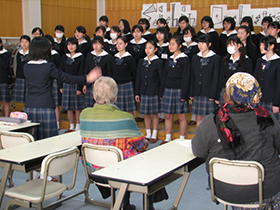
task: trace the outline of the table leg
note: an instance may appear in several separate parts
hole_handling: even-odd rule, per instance
[[[186,172],[183,177],[183,179],[181,183],[180,187],[175,198],[173,205],[169,210],[176,209],[177,209],[183,193],[186,185],[188,181],[190,174],[191,173]]]
[[[11,171],[11,166],[13,165],[9,163],[5,163],[4,170],[2,176],[1,182],[0,185],[0,208],[2,203],[2,202],[6,186],[9,175]]]
[[[119,210],[121,206],[123,199],[128,187],[128,184],[126,183],[122,183],[120,189],[119,188],[119,193],[118,193],[116,201],[112,210]]]
[[[144,200],[144,210],[149,210],[149,198],[148,194],[143,194]]]

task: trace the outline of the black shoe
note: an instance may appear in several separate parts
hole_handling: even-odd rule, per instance
[[[131,204],[125,204],[121,206],[121,210],[136,210],[136,209],[135,205]]]

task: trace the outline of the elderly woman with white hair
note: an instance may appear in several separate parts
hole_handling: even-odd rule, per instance
[[[83,110],[80,116],[80,133],[82,137],[82,143],[89,143],[99,145],[106,145],[115,146],[121,149],[125,159],[127,158],[145,151],[148,146],[148,142],[137,126],[134,117],[130,113],[122,111],[114,104],[117,98],[118,88],[116,82],[111,78],[102,76],[94,83],[93,92],[93,96],[96,102],[93,108],[87,108]],[[124,198],[122,205],[123,210],[134,210],[135,206],[129,203],[129,193],[127,193]],[[110,196],[110,190],[107,188],[98,187],[103,197],[106,198]],[[169,198],[168,197],[165,190],[160,192],[161,199],[156,201]],[[150,204],[150,209],[154,209],[153,206],[153,197]]]
[[[251,74],[239,72],[232,75],[227,81],[224,96],[225,104],[222,104],[214,113],[207,116],[198,128],[195,136],[192,141],[192,147],[194,155],[206,159],[207,173],[209,160],[213,157],[224,158],[232,160],[238,160],[257,161],[263,165],[265,177],[263,187],[264,203],[271,203],[274,209],[280,209],[280,161],[279,157],[280,151],[280,131],[278,123],[274,115],[258,104],[262,95],[258,81]],[[258,191],[255,185],[243,187],[241,191],[239,186],[228,185],[215,179],[215,190],[217,195],[221,198],[234,203],[250,203],[258,200]],[[243,208],[232,207],[236,210]],[[221,189],[227,189],[226,191]]]

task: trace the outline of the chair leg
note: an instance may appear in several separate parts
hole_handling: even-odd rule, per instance
[[[40,210],[42,210],[42,202],[37,204],[37,208],[35,209]]]
[[[14,187],[14,183],[12,178],[13,174],[13,171],[10,172],[12,173],[10,173],[8,178],[9,182],[9,188]]]
[[[226,204],[224,204],[224,210],[227,210],[228,209]]]
[[[114,188],[111,188],[111,209],[113,209],[115,201],[116,196],[115,198],[115,192]]]

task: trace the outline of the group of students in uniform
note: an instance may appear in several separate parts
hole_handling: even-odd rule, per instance
[[[124,19],[119,20],[119,26],[108,27],[108,19],[105,15],[99,18],[100,25],[96,28],[93,40],[86,34],[86,28],[80,25],[75,29],[73,37],[65,38],[63,25],[55,26],[55,38],[49,35],[43,35],[41,28],[36,28],[31,32],[36,36],[44,36],[52,48],[50,61],[54,62],[52,68],[63,70],[52,84],[52,93],[55,103],[48,107],[47,102],[41,107],[55,108],[57,127],[45,128],[47,132],[44,137],[53,135],[48,130],[57,130],[59,126],[59,106],[67,112],[70,125],[69,131],[79,130],[79,118],[81,110],[94,105],[92,94],[93,83],[83,82],[75,83],[73,78],[64,75],[77,76],[81,78],[91,72],[96,66],[100,68],[103,76],[110,76],[115,80],[118,86],[118,93],[116,104],[122,111],[127,111],[134,115],[137,108],[136,102],[139,102],[139,113],[144,115],[144,120],[146,128],[146,138],[152,143],[156,141],[160,114],[165,113],[165,122],[166,138],[164,143],[171,141],[171,136],[174,114],[178,114],[180,129],[180,138],[185,138],[188,123],[185,115],[189,110],[189,99],[192,99],[192,121],[197,121],[198,126],[205,116],[213,112],[221,101],[226,80],[235,72],[247,72],[255,76],[261,86],[263,95],[261,103],[266,109],[273,112],[279,121],[280,89],[280,59],[279,55],[280,43],[279,33],[280,25],[278,21],[273,21],[271,17],[264,17],[262,21],[263,32],[255,35],[251,17],[243,17],[239,28],[235,30],[236,23],[232,17],[226,17],[223,21],[224,31],[219,35],[214,28],[213,22],[210,16],[203,17],[201,21],[202,29],[197,33],[189,23],[189,19],[185,16],[179,17],[179,27],[172,37],[167,22],[164,18],[157,19],[157,30],[153,35],[149,30],[150,25],[148,19],[142,18],[131,29],[128,21]],[[30,38],[26,34],[20,37],[20,49],[16,57],[17,61],[16,79],[12,97],[12,101],[25,103],[26,112],[36,104],[37,98],[26,100],[26,77],[23,65],[30,62],[29,48]],[[2,44],[0,44],[1,73],[0,78],[0,101],[9,102],[7,80],[3,76],[8,67],[6,64],[9,57]],[[76,119],[76,128],[74,128],[74,110]],[[34,83],[41,81],[36,76]],[[43,87],[42,92],[47,87]],[[42,100],[37,103],[42,104]]]

